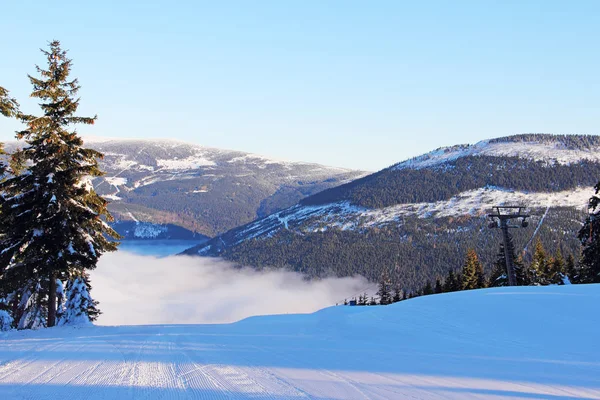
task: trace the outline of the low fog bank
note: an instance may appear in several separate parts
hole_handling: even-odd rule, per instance
[[[158,258],[151,256],[143,256],[119,251],[102,257],[96,270],[91,272],[92,296],[99,301],[103,313],[96,323],[100,325],[112,325],[218,323],[232,322],[254,315],[293,313],[309,313],[331,305],[360,291],[369,284],[363,277],[345,278],[331,278],[315,281],[306,281],[301,274],[284,271],[258,271],[248,268],[236,269],[229,263],[215,258],[187,257],[174,257]]]

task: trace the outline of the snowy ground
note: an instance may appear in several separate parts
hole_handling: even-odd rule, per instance
[[[597,308],[600,303],[600,285],[492,289],[422,297],[386,307],[334,307],[313,314],[258,317],[227,325],[171,325],[112,327],[56,328],[35,332],[10,332],[0,339],[0,399],[194,399],[462,399],[466,398],[553,399],[600,398],[600,319]]]

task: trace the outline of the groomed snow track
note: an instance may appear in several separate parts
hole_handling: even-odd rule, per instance
[[[490,289],[422,297],[386,307],[334,307],[313,314],[254,317],[234,324],[218,325],[176,325],[56,328],[30,332],[9,332],[0,336],[0,399],[320,399],[566,399],[600,399],[600,318],[597,309],[600,302],[600,285],[575,286]]]

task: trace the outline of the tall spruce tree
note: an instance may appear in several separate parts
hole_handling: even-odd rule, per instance
[[[565,261],[559,248],[549,264],[549,274],[548,278],[549,284],[554,284],[561,285],[565,284],[565,280],[567,279]]]
[[[37,312],[25,312],[31,322],[31,315],[38,319],[41,314],[47,317],[47,326],[54,326],[56,322],[56,282],[69,280],[95,268],[99,258],[104,252],[117,250],[117,243],[109,240],[109,236],[116,239],[119,235],[105,222],[113,220],[107,210],[107,202],[93,190],[89,179],[102,175],[97,160],[103,157],[101,153],[83,147],[83,142],[72,127],[77,124],[93,124],[96,118],[75,116],[80,100],[76,96],[80,88],[77,79],[69,79],[72,63],[58,41],[49,43],[49,51],[42,50],[47,60],[47,69],[36,67],[40,77],[28,76],[34,88],[31,96],[40,100],[41,116],[19,114],[19,119],[26,125],[26,129],[18,133],[17,138],[25,140],[26,145],[19,155],[29,163],[24,173],[10,178],[0,184],[0,188],[6,195],[1,207],[1,217],[7,231],[0,241],[0,285],[12,290],[23,291],[34,282]],[[28,300],[28,305],[34,307],[34,302]]]
[[[532,275],[531,280],[532,285],[549,285],[549,277],[550,273],[549,262],[547,254],[540,239],[539,238],[536,242],[534,253],[530,268],[530,271]]]
[[[485,277],[482,264],[479,259],[474,249],[470,249],[467,253],[466,259],[462,269],[462,290],[467,290],[481,288],[485,287]]]
[[[589,199],[588,206],[589,216],[587,217],[583,226],[578,233],[578,238],[582,245],[582,252],[578,270],[579,274],[578,279],[578,283],[600,283],[600,209],[598,209],[600,204],[600,181],[595,186],[595,194]]]
[[[13,310],[18,310],[18,300],[17,293],[6,285],[3,285],[0,278],[0,330],[6,330],[12,328],[17,322],[13,315]],[[0,86],[0,115],[10,118],[18,116],[18,104],[15,99],[10,97],[8,90]],[[4,180],[7,169],[6,163],[0,159],[0,181]],[[0,241],[5,237],[7,225],[5,224],[8,220],[4,221],[0,221]],[[0,155],[5,155],[3,144],[0,142]],[[0,209],[4,199],[4,195],[0,193]],[[3,269],[0,267],[0,277]]]

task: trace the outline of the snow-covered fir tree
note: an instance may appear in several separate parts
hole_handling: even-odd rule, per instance
[[[91,288],[88,275],[84,274],[74,277],[67,285],[66,300],[63,313],[58,325],[77,325],[88,324],[96,320],[100,313],[97,307],[98,302],[93,299],[90,294]]]
[[[4,298],[0,298],[0,331],[7,331],[13,328],[14,319],[11,312],[10,307],[11,302],[10,299],[10,295]]]
[[[35,282],[31,280],[27,285],[22,294],[19,306],[20,312],[20,316],[17,328],[20,329],[39,329],[47,326],[47,309],[44,305],[44,301],[47,296],[44,289],[44,285],[39,281]]]
[[[10,178],[0,184],[4,197],[0,210],[0,218],[5,230],[0,240],[0,288],[0,292],[21,291],[31,282],[37,282],[31,295],[36,297],[27,300],[29,305],[38,304],[43,312],[35,313],[26,312],[19,323],[21,328],[37,326],[37,321],[43,314],[47,319],[46,326],[54,326],[56,322],[56,286],[57,278],[62,281],[95,268],[99,258],[104,252],[116,250],[117,243],[110,241],[109,237],[118,238],[117,234],[107,224],[111,217],[107,210],[107,202],[95,193],[89,179],[102,175],[97,160],[102,157],[101,153],[83,147],[83,141],[71,127],[77,124],[93,124],[96,118],[75,116],[80,100],[76,97],[80,87],[77,80],[69,78],[72,62],[61,48],[59,41],[52,41],[48,51],[43,51],[47,61],[47,70],[37,66],[39,77],[28,76],[34,88],[31,96],[40,100],[41,115],[17,115],[27,127],[16,136],[27,144],[18,155],[29,163],[22,174]]]
[[[600,283],[600,196],[600,181],[595,186],[595,194],[590,199],[588,205],[589,214],[583,226],[578,233],[578,237],[582,245],[582,252],[578,270],[578,283]]]

